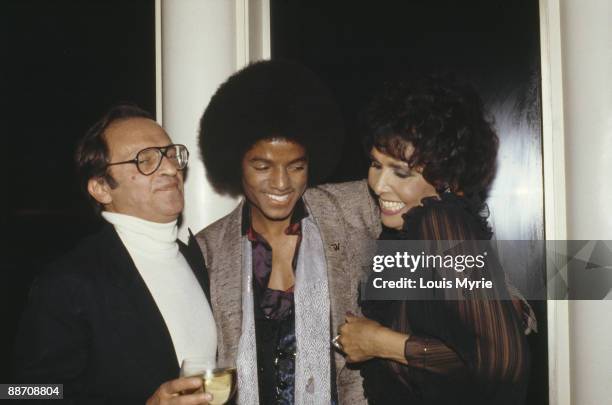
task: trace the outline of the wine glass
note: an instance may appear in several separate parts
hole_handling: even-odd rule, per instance
[[[210,401],[210,405],[222,405],[227,403],[235,394],[237,373],[236,368],[233,364],[226,361],[222,361],[215,363],[215,361],[209,358],[185,358],[182,363],[180,373],[181,377],[201,376],[203,383],[203,392],[212,394],[214,400]]]

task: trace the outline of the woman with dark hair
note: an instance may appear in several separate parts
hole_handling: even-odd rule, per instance
[[[529,357],[520,315],[510,300],[499,299],[510,296],[502,277],[495,289],[470,291],[466,299],[453,298],[441,288],[431,290],[429,300],[399,301],[362,301],[362,311],[367,318],[348,316],[337,341],[349,360],[355,362],[368,361],[362,365],[365,392],[371,404],[516,404],[524,401]],[[489,240],[493,234],[487,224],[485,200],[489,186],[494,176],[498,139],[491,125],[484,117],[482,102],[472,89],[447,79],[429,77],[412,83],[406,82],[390,87],[373,102],[368,114],[369,132],[366,143],[371,159],[368,182],[379,203],[383,231],[379,240],[465,241]],[[476,242],[467,242],[462,249],[476,249]],[[437,294],[447,299],[431,299]]]

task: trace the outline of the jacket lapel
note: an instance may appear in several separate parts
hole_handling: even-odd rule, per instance
[[[241,227],[244,200],[231,214],[223,229],[219,252],[223,250],[224,254],[213,258],[214,262],[210,269],[211,293],[211,299],[218,326],[219,339],[221,343],[219,347],[219,358],[235,361],[242,328],[242,302],[243,290],[242,281],[244,261],[243,257]]]
[[[210,288],[208,272],[204,260],[202,253],[193,234],[189,228],[189,237],[187,246],[179,240],[178,241],[179,249],[187,261],[205,294],[209,304],[211,304],[210,293]]]
[[[149,350],[137,350],[131,353],[135,355],[141,354],[145,355],[153,353],[156,360],[155,364],[151,364],[152,359],[148,358],[136,359],[140,364],[154,366],[152,367],[143,367],[142,372],[150,374],[153,381],[164,381],[178,376],[179,367],[177,358],[169,331],[154,299],[141,276],[127,250],[112,225],[108,225],[104,232],[108,234],[108,241],[114,254],[110,255],[111,265],[108,273],[112,283],[122,290],[122,296],[130,302],[134,311],[134,332],[142,335],[142,345],[150,344]]]

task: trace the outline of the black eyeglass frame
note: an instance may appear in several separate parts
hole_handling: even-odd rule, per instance
[[[146,176],[150,176],[158,170],[161,165],[162,161],[164,157],[170,160],[167,154],[168,149],[175,147],[183,147],[187,155],[185,161],[185,165],[182,167],[177,167],[177,170],[181,170],[185,169],[188,163],[189,155],[189,151],[185,145],[181,144],[171,144],[163,147],[158,147],[154,146],[145,148],[137,152],[136,156],[134,159],[118,162],[108,163],[106,167],[117,165],[126,164],[135,164],[138,170],[142,175]],[[139,155],[143,152],[152,149],[156,149],[160,152],[162,156],[154,170],[147,174],[142,171],[139,164]]]

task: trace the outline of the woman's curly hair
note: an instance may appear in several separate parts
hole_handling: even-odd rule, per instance
[[[278,60],[254,62],[235,74],[219,87],[207,107],[200,121],[199,132],[199,148],[210,182],[217,192],[234,196],[242,194],[242,160],[247,151],[260,140],[280,138],[297,143],[305,148],[309,164],[309,185],[320,184],[335,168],[343,141],[344,129],[339,109],[328,89],[313,72],[294,62]]]
[[[424,178],[439,191],[447,189],[464,195],[479,205],[486,199],[490,185],[495,175],[498,138],[490,122],[485,116],[482,100],[473,88],[466,84],[461,84],[448,76],[428,76],[423,78],[386,85],[384,91],[373,100],[366,114],[367,130],[365,144],[368,154],[373,146],[381,152],[408,163],[412,167],[420,167]],[[415,150],[409,157],[405,156],[407,144],[411,143]]]

